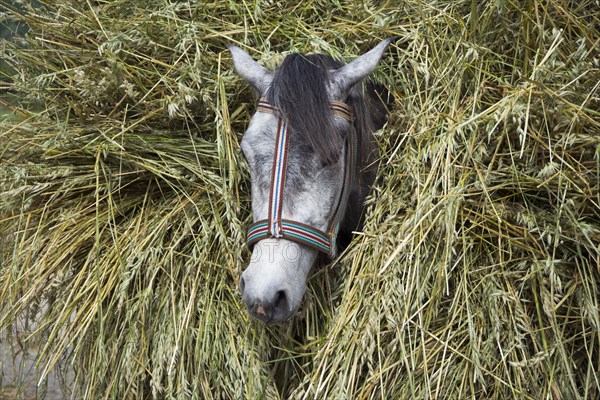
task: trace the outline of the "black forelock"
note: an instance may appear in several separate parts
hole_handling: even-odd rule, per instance
[[[342,141],[340,135],[334,132],[331,113],[327,91],[330,70],[339,68],[344,64],[322,54],[303,55],[299,54],[289,54],[276,72],[267,95],[269,101],[280,109],[287,119],[289,126],[306,140],[323,161],[327,163],[335,163],[339,157]]]

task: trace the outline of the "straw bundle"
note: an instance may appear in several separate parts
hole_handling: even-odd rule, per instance
[[[5,58],[14,70],[11,87],[19,96],[19,105],[7,105],[17,117],[0,124],[0,330],[24,346],[39,347],[40,376],[59,364],[72,363],[75,376],[69,387],[77,398],[424,398],[563,399],[599,397],[600,173],[600,9],[596,1],[504,1],[302,2],[84,1],[54,0],[32,8],[9,5],[3,17],[25,21],[30,27],[25,46],[18,41],[4,41]],[[323,52],[347,61],[389,35],[399,37],[374,76],[395,94],[397,105],[387,126],[377,134],[382,156],[364,231],[335,263],[317,269],[311,279],[304,314],[288,324],[267,328],[247,317],[237,289],[237,279],[249,256],[243,243],[250,216],[248,171],[238,155],[238,143],[253,109],[251,91],[233,74],[225,42],[245,46],[260,62],[272,69],[288,51]],[[33,318],[36,323],[25,330],[21,324]]]

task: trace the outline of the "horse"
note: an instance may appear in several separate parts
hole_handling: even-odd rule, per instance
[[[378,154],[373,133],[384,125],[393,100],[383,86],[371,82],[361,83],[376,67],[393,38],[388,38],[347,64],[322,54],[289,54],[275,71],[270,71],[256,62],[244,49],[228,44],[236,73],[253,87],[259,99],[257,110],[252,117],[240,143],[241,154],[248,164],[251,178],[251,198],[253,221],[248,233],[248,241],[252,254],[248,267],[241,274],[239,284],[243,299],[251,315],[267,324],[283,322],[294,316],[302,304],[309,272],[323,254],[332,259],[349,244],[353,232],[362,228],[365,199],[375,178]]]

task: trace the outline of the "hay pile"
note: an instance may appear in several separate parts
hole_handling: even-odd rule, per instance
[[[600,189],[600,9],[596,1],[503,1],[301,2],[84,1],[46,0],[36,9],[13,8],[2,18],[23,19],[30,27],[26,45],[3,41],[4,57],[15,70],[12,88],[22,96],[21,106],[10,106],[18,117],[0,125],[0,241],[0,330],[14,333],[17,324],[37,314],[36,328],[11,338],[26,347],[41,345],[40,373],[65,362],[75,366],[75,398],[351,398],[484,398],[567,399],[600,397]],[[397,105],[386,128],[377,135],[383,156],[365,230],[335,264],[317,270],[310,282],[303,318],[269,329],[247,317],[236,282],[250,254],[244,250],[245,228],[249,221],[248,172],[238,154],[238,143],[254,107],[251,90],[234,75],[225,42],[245,46],[266,66],[273,68],[287,51],[323,52],[348,61],[388,35],[401,37],[388,51],[374,77],[395,92]]]

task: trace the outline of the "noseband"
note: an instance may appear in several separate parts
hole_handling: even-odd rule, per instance
[[[336,240],[342,218],[346,208],[350,191],[353,185],[356,174],[357,143],[356,130],[352,127],[345,140],[346,152],[346,162],[344,172],[344,180],[339,200],[332,218],[329,222],[326,232],[300,222],[281,218],[287,165],[287,159],[289,140],[288,124],[281,111],[263,98],[259,100],[257,112],[263,112],[270,113],[278,117],[278,125],[272,172],[268,219],[258,221],[251,225],[248,231],[247,243],[251,250],[255,243],[266,238],[282,238],[309,246],[327,254],[331,257],[335,257],[337,249]],[[352,109],[344,103],[332,101],[329,106],[334,114],[347,120],[352,124],[353,118]]]

